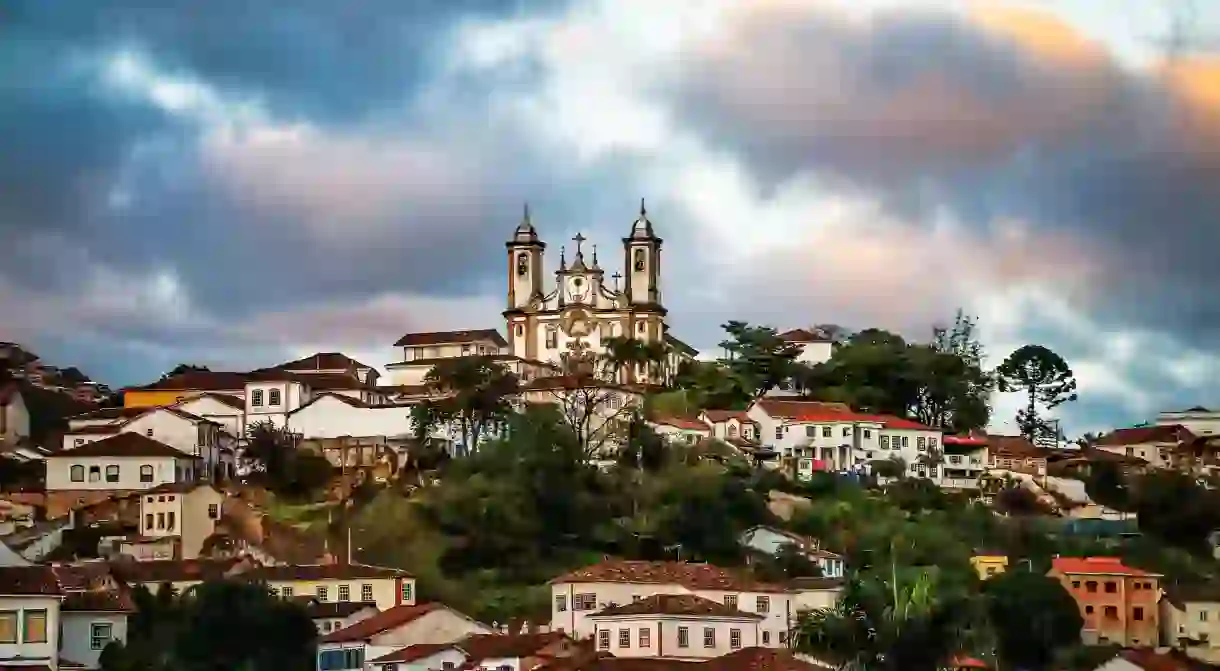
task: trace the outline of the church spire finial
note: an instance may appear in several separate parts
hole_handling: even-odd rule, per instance
[[[640,208],[639,213],[641,218],[646,218],[645,198],[641,197],[640,202]]]
[[[522,223],[525,225],[532,226],[528,201],[525,201],[523,207],[523,216]]]
[[[560,253],[560,270],[566,270],[566,247],[561,246]]]

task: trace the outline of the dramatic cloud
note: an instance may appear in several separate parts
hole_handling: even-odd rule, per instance
[[[0,326],[0,338],[23,340],[58,364],[76,364],[112,383],[140,382],[183,360],[235,368],[267,364],[320,349],[341,349],[377,366],[388,362],[390,343],[407,330],[499,326],[505,239],[529,199],[551,261],[578,230],[593,239],[608,270],[621,264],[620,243],[642,195],[665,242],[665,297],[677,335],[703,349],[715,346],[723,320],[742,318],[786,327],[821,322],[892,328],[918,338],[960,305],[981,316],[993,357],[1035,340],[1067,355],[1080,375],[1083,401],[1063,418],[1081,428],[1142,419],[1162,406],[1210,402],[1220,310],[1210,258],[1220,200],[1215,194],[1220,67],[1204,55],[1150,71],[1117,60],[1108,22],[1080,31],[1080,2],[1058,14],[992,3],[880,0],[469,2],[339,4],[315,0],[275,8],[234,0],[156,8],[122,0],[69,10],[54,3],[21,0],[7,10],[0,62],[0,235],[0,311],[22,317]]]

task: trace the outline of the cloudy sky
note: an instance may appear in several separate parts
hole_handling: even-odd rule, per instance
[[[114,386],[144,382],[181,360],[231,369],[267,365],[318,350],[343,350],[378,366],[390,361],[390,344],[405,331],[498,326],[504,299],[504,246],[526,199],[552,252],[580,230],[599,244],[606,265],[644,197],[665,245],[664,289],[675,334],[702,349],[715,346],[722,321],[740,319],[788,327],[824,322],[888,328],[918,338],[960,306],[978,316],[993,360],[1028,341],[1048,345],[1067,358],[1080,379],[1081,401],[1060,412],[1070,431],[1145,421],[1158,409],[1220,402],[1220,260],[1220,57],[1220,20],[1198,2],[1086,0],[517,0],[299,0],[293,3],[210,0],[69,2],[15,0],[0,10],[0,338],[23,342],[54,364],[73,365]],[[1014,399],[1001,399],[997,428],[1009,423]]]

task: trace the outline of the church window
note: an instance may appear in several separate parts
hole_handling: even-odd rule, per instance
[[[546,348],[553,349],[557,347],[557,331],[553,328],[548,328],[546,335]]]
[[[529,264],[528,255],[524,253],[520,253],[517,258],[517,274],[520,276],[524,276],[528,274]]]
[[[523,336],[524,334],[524,330],[523,325],[520,324],[516,325],[515,330],[517,336]]]
[[[639,322],[637,330],[642,333],[645,332],[646,328],[646,323],[642,322]]]
[[[643,249],[636,249],[634,252],[634,271],[643,271],[645,268],[645,253]]]

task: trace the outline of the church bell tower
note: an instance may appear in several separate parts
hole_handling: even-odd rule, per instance
[[[644,202],[641,198],[639,216],[633,224],[630,236],[623,239],[625,254],[625,294],[631,306],[661,307],[661,294],[659,285],[660,271],[660,256],[662,240],[655,235],[652,224],[647,217]]]
[[[527,307],[533,298],[542,294],[543,253],[546,246],[539,238],[531,220],[528,205],[525,205],[522,221],[515,230],[512,237],[506,244],[508,259],[508,286],[507,307],[509,311],[522,310]]]

